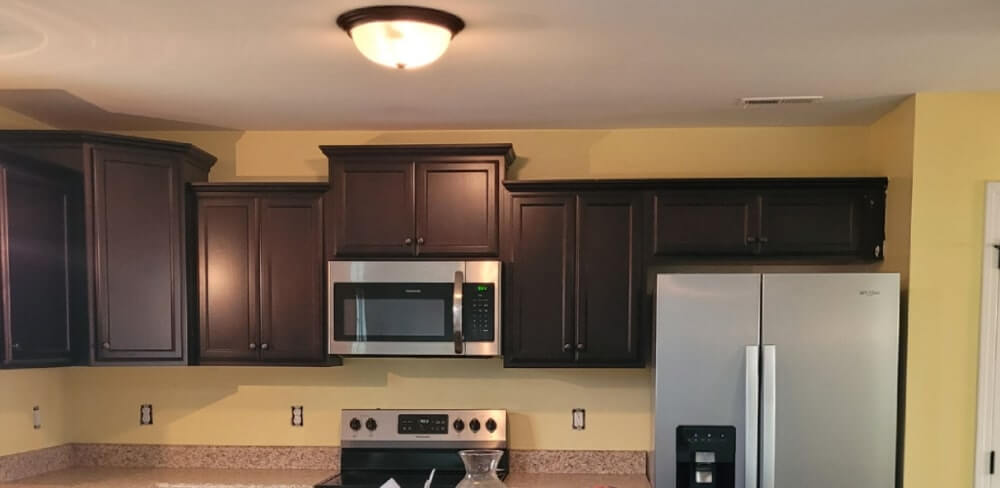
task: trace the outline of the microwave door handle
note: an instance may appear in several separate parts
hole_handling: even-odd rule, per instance
[[[453,330],[454,348],[455,354],[463,354],[463,346],[464,346],[462,317],[463,313],[463,295],[464,275],[463,271],[456,271],[455,274],[453,294],[453,305],[452,309],[453,321]]]

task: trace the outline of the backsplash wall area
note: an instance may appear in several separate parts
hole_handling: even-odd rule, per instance
[[[73,442],[105,443],[326,446],[338,446],[340,410],[346,408],[504,408],[510,410],[511,448],[518,449],[615,450],[649,450],[650,408],[648,370],[561,370],[545,371],[502,369],[499,359],[348,359],[341,368],[175,367],[73,368],[69,371]],[[587,430],[574,431],[571,427],[572,408],[587,409]],[[139,409],[142,404],[154,405],[154,423],[150,426],[139,426]],[[291,427],[291,405],[304,405],[304,427]]]
[[[0,456],[60,445],[70,441],[69,423],[73,421],[68,414],[74,402],[70,401],[71,394],[68,383],[71,370],[63,368],[46,369],[0,370],[0,383],[2,390],[0,397]],[[40,407],[41,429],[33,428],[33,415],[32,410],[36,406]]]

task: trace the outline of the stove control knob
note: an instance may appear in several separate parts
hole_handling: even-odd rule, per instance
[[[487,430],[491,433],[495,432],[497,428],[497,424],[495,420],[491,418],[486,421],[485,426]]]
[[[456,432],[460,432],[464,430],[465,428],[465,424],[463,420],[461,419],[456,419],[453,423],[453,428]]]
[[[377,423],[373,418],[369,418],[365,423],[365,427],[370,431],[374,431],[377,427]]]
[[[354,431],[358,431],[361,429],[362,425],[360,420],[356,418],[352,418],[349,423],[349,425],[350,429]]]
[[[481,426],[480,421],[477,419],[473,418],[469,423],[469,427],[474,433],[479,431]]]

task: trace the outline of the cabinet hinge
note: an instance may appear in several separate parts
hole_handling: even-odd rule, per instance
[[[989,456],[989,474],[992,475],[995,473],[995,451],[991,451]]]

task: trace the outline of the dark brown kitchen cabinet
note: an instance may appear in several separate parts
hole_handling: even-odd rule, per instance
[[[185,197],[185,183],[206,180],[215,158],[191,145],[148,139],[78,131],[0,131],[0,145],[6,150],[82,174],[87,284],[87,362],[145,364],[186,363],[188,326],[187,245],[189,234],[184,217],[190,210]]]
[[[683,188],[681,183],[674,183],[672,188],[651,191],[652,219],[650,237],[652,255],[659,257],[802,257],[819,258],[828,257],[867,260],[877,260],[883,258],[884,214],[886,183],[884,178],[863,179],[737,180],[700,183],[696,189]],[[699,188],[713,184],[717,188]]]
[[[21,165],[21,158],[0,155],[0,325],[0,358],[6,367],[71,365],[80,345],[75,331],[86,323],[86,298],[83,237],[82,180],[79,174],[56,168],[46,168],[36,164]]]
[[[324,276],[322,200],[327,185],[303,184],[199,184],[194,187],[197,195],[199,322],[197,338],[200,364],[251,364],[258,363],[327,365],[324,318]]]
[[[583,192],[579,193],[514,193],[511,197],[510,261],[507,266],[504,361],[507,367],[534,367],[641,366],[639,306],[641,269],[641,199],[638,194],[620,193]]]
[[[495,256],[499,254],[499,208],[503,199],[500,182],[514,157],[510,144],[486,145],[333,146],[320,146],[330,161],[331,186],[326,202],[328,238],[326,254],[329,259],[355,257],[396,258],[401,257]]]

